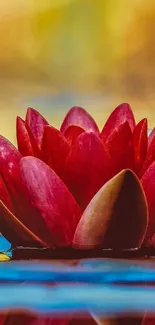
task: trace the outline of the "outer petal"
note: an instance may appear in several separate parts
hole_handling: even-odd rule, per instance
[[[43,138],[42,149],[42,157],[45,162],[56,171],[57,174],[62,177],[64,172],[65,161],[68,154],[70,150],[70,146],[67,140],[63,134],[55,128],[51,126],[46,126],[45,129]]]
[[[68,127],[64,133],[64,134],[70,145],[71,147],[74,144],[77,138],[80,134],[84,132],[84,129],[80,127],[75,125],[72,125]]]
[[[82,208],[86,208],[85,207],[94,195],[105,182],[111,177],[112,173],[110,166],[110,160],[109,156],[100,139],[93,133],[89,133],[85,132],[80,135],[71,150],[66,162],[66,182],[71,191],[79,204]]]
[[[0,137],[0,169],[2,177],[11,195],[14,193],[14,185],[17,186],[14,184],[18,184],[20,178],[19,171],[19,162],[22,156],[21,155],[17,149],[5,138],[1,136]]]
[[[40,151],[35,140],[30,128],[29,127],[26,123],[27,122],[23,121],[20,117],[17,117],[16,129],[17,133],[17,137],[18,149],[23,156],[33,156],[40,157]]]
[[[114,129],[119,127],[119,125],[127,121],[128,122],[131,129],[133,132],[135,125],[135,121],[133,113],[131,108],[129,104],[125,103],[123,103],[116,107],[114,111],[112,112],[102,130],[101,135],[101,139],[104,141],[106,141],[110,135],[114,130]]]
[[[21,177],[19,163],[22,156],[19,152],[8,140],[1,136],[0,139],[0,166],[1,174],[6,185],[13,202],[13,206],[14,208],[15,214],[20,221],[34,233],[40,238],[42,238],[45,243],[47,238],[49,244],[52,245],[51,235],[50,237],[50,242],[48,236],[48,229],[44,227],[42,223],[38,223],[38,213],[32,205],[28,197],[27,198]]]
[[[73,236],[75,230],[78,222],[81,216],[81,212],[79,207],[69,191],[59,177],[55,173],[55,172],[39,159],[31,157],[23,157],[20,164],[22,176],[29,199],[32,204],[38,212],[38,224],[42,224],[42,227],[47,228],[54,244],[59,246],[63,245],[67,245],[71,243]],[[46,241],[48,244],[48,237]]]
[[[41,147],[44,130],[45,126],[49,124],[48,123],[42,115],[36,110],[32,108],[28,108],[27,111],[26,118],[25,120],[28,125],[30,128],[34,137],[39,148]]]
[[[124,122],[123,124],[119,124],[117,128],[116,127],[108,138],[106,142],[106,147],[109,152],[110,157],[112,162],[113,168],[115,174],[117,173],[123,169],[128,168],[133,169],[134,165],[134,156],[133,143],[131,130],[129,125],[128,122]]]
[[[147,200],[148,204],[149,218],[149,222],[147,232],[146,234],[144,243],[146,244],[148,240],[152,237],[155,232],[155,162],[151,164],[151,165],[145,173],[142,178],[141,181]]]
[[[138,176],[141,169],[143,164],[146,157],[147,151],[148,142],[147,129],[147,119],[144,119],[140,121],[136,126],[133,133],[133,137],[134,155],[134,169]]]
[[[86,131],[91,131],[97,134],[97,135],[99,134],[99,130],[94,120],[89,113],[82,108],[77,106],[75,106],[71,108],[67,114],[61,126],[60,130],[63,134],[69,126],[74,125],[78,126],[82,128]]]
[[[139,180],[133,172],[129,170],[124,170],[118,174],[103,186],[94,197],[85,210],[80,220],[75,233],[73,241],[73,246],[79,248],[92,248],[100,246],[104,248],[121,249],[134,248],[140,246],[144,238],[148,222],[147,217],[147,206],[145,197]]]
[[[1,176],[0,177],[0,200],[5,204],[7,208],[13,212],[13,206],[11,198],[9,193],[3,180]]]
[[[151,133],[148,139],[148,149],[145,161],[144,162],[141,172],[141,177],[144,173],[155,160],[155,128],[154,128]]]
[[[17,246],[27,246],[40,247],[44,247],[47,245],[44,243],[33,233],[16,218],[7,208],[0,200],[0,232],[10,241],[12,245]]]

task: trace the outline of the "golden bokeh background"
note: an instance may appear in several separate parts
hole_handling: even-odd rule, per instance
[[[133,108],[137,121],[144,116],[148,117],[150,128],[155,124],[155,0],[149,0],[36,0],[0,0],[0,114],[0,132],[11,140],[15,142],[15,123],[16,115],[23,115],[27,106],[36,107],[50,120],[52,124],[58,126],[68,108],[74,105],[80,105],[89,110],[101,126],[113,108],[122,102],[129,102]]]

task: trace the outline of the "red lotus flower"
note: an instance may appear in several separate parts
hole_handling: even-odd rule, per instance
[[[75,248],[93,248],[97,247],[110,248],[132,248],[152,244],[155,231],[155,202],[154,198],[155,180],[155,130],[152,131],[151,136],[147,137],[147,120],[143,119],[136,125],[132,111],[128,104],[122,104],[115,109],[100,132],[94,120],[83,108],[77,107],[71,108],[64,120],[59,131],[48,123],[36,110],[28,108],[25,121],[17,117],[17,134],[18,150],[4,137],[0,136],[0,195],[1,199],[0,208],[0,231],[13,245],[43,247],[71,246]]]
[[[132,110],[128,104],[122,104],[115,109],[100,132],[93,118],[83,109],[79,107],[73,107],[66,116],[61,126],[60,131],[51,126],[36,110],[28,108],[25,121],[17,117],[17,134],[18,150],[7,140],[1,136],[0,141],[1,199],[0,230],[5,237],[14,245],[46,246],[51,247],[71,245],[76,248],[102,247],[107,248],[134,248],[149,243],[155,231],[155,200],[153,199],[155,170],[155,152],[154,148],[155,138],[154,129],[148,139],[147,134],[147,120],[143,119],[136,126]]]

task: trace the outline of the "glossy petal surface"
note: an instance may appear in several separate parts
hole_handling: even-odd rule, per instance
[[[65,136],[68,141],[68,142],[70,145],[71,147],[74,144],[77,139],[77,138],[80,134],[84,132],[84,129],[80,127],[75,125],[72,125],[68,127],[64,133]]]
[[[136,126],[133,133],[133,138],[134,156],[134,168],[135,172],[139,175],[141,169],[143,164],[146,157],[147,151],[148,142],[147,129],[147,119],[144,119],[140,121]]]
[[[75,233],[73,241],[73,246],[79,248],[87,248],[100,247],[118,249],[139,247],[141,244],[145,235],[148,221],[147,216],[147,206],[144,194],[140,182],[134,173],[129,170],[124,170],[111,179],[99,190],[87,207],[80,220]]]
[[[49,124],[48,123],[45,119],[39,112],[32,108],[28,108],[27,111],[26,118],[25,120],[28,125],[30,128],[34,137],[39,148],[41,148],[42,140],[45,126]]]
[[[63,177],[65,162],[67,156],[70,150],[70,146],[67,140],[63,134],[55,128],[50,126],[46,126],[45,129],[43,138],[42,151],[42,156],[44,161],[51,167],[52,167],[59,176]]]
[[[114,174],[115,174],[122,170],[128,168],[133,169],[134,165],[134,151],[133,146],[132,135],[130,127],[127,121],[126,123],[121,124],[116,128],[113,131],[106,141],[106,147],[109,153],[112,163]]]
[[[112,112],[104,126],[101,133],[101,139],[106,142],[106,141],[111,134],[115,129],[119,127],[119,125],[127,121],[132,131],[134,130],[135,125],[135,121],[133,113],[131,108],[129,104],[125,103],[123,103],[116,107],[116,109]]]
[[[149,136],[148,141],[148,148],[146,158],[143,165],[141,172],[141,174],[142,176],[149,167],[155,160],[155,128],[154,128]]]
[[[66,182],[69,188],[78,202],[83,209],[98,190],[111,176],[110,159],[108,154],[101,141],[95,134],[91,132],[89,133],[85,132],[80,135],[71,150],[66,162],[66,178],[67,176]]]
[[[71,108],[65,117],[60,129],[60,130],[63,134],[69,126],[74,125],[78,126],[82,128],[86,131],[91,131],[97,134],[97,135],[99,134],[99,130],[97,125],[96,123],[89,113],[82,108],[77,106],[75,106]]]
[[[18,149],[22,155],[23,156],[33,156],[40,157],[40,152],[36,142],[30,128],[29,127],[26,123],[27,122],[23,121],[20,117],[17,117],[16,129],[17,131],[17,139]]]
[[[149,222],[147,232],[145,238],[145,244],[151,238],[155,231],[155,161],[148,169],[144,174],[141,180],[142,185],[147,199],[149,215]]]
[[[25,226],[11,213],[4,204],[0,200],[0,231],[4,236],[4,237],[8,239],[13,246],[26,246],[41,247],[45,247],[46,245]]]
[[[67,245],[71,243],[75,229],[80,218],[81,212],[79,207],[73,197],[59,177],[55,173],[53,170],[40,160],[36,158],[30,157],[24,157],[21,161],[21,172],[23,180],[30,202],[34,206],[38,213],[38,221],[37,221],[41,228],[40,232],[42,236],[44,235],[47,243],[51,244],[51,239],[55,245]]]

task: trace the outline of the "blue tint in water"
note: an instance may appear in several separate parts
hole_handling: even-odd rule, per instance
[[[7,251],[11,246],[10,242],[4,237],[1,235],[0,236],[0,252]]]

